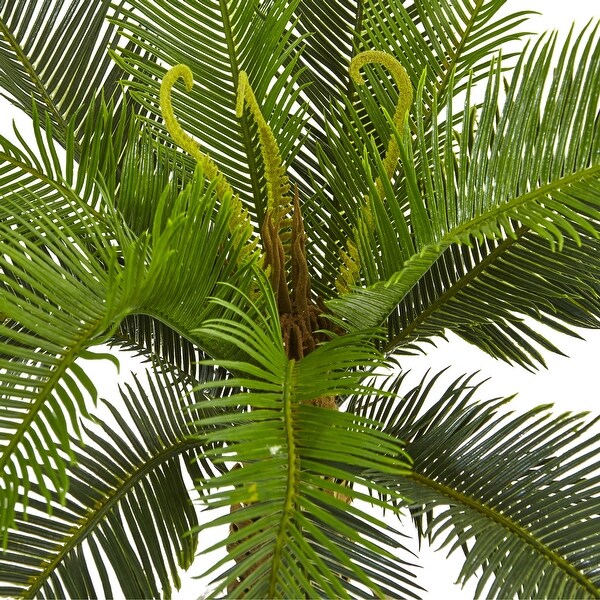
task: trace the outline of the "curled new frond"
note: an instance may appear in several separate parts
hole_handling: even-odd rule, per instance
[[[190,68],[184,64],[178,64],[170,69],[164,76],[161,84],[160,93],[160,107],[165,123],[167,129],[176,143],[199,161],[202,160],[202,154],[196,142],[189,136],[185,132],[175,117],[172,105],[171,96],[172,89],[179,78],[183,79],[187,91],[191,90],[193,86],[193,75]]]
[[[218,196],[222,199],[228,192],[233,195],[231,187],[217,166],[207,154],[201,151],[199,144],[184,131],[174,114],[171,97],[172,89],[179,78],[183,79],[187,92],[193,88],[193,75],[191,70],[186,64],[178,64],[173,67],[164,75],[160,89],[160,106],[167,130],[175,142],[184,150],[194,157],[209,179],[218,181],[216,189]]]
[[[184,131],[174,114],[171,97],[172,89],[179,78],[183,79],[187,92],[193,88],[193,75],[191,69],[186,64],[178,64],[173,67],[164,75],[160,89],[160,106],[167,130],[175,142],[184,150],[194,157],[206,176],[212,180],[216,180],[216,193],[221,200],[227,196],[231,196],[232,212],[229,223],[229,230],[240,244],[248,240],[251,236],[252,228],[248,214],[244,209],[240,200],[234,193],[230,185],[217,166],[208,155],[201,150],[199,144]],[[256,245],[256,241],[247,245],[241,256],[246,256],[252,253]]]
[[[289,212],[291,205],[291,199],[288,194],[290,187],[275,136],[261,112],[260,108],[249,82],[246,72],[241,71],[239,75],[236,111],[237,118],[242,118],[245,103],[248,107],[257,125],[261,151],[264,163],[265,179],[267,184],[268,210],[273,211],[272,215],[276,222]]]
[[[349,67],[349,73],[354,82],[360,85],[365,85],[365,81],[360,71],[366,64],[380,64],[389,70],[398,88],[399,94],[393,118],[394,127],[400,132],[404,130],[405,120],[413,99],[412,83],[406,71],[400,62],[393,56],[383,51],[369,50],[356,55],[351,61]],[[347,252],[342,252],[342,259],[343,263],[340,269],[340,274],[336,281],[336,287],[341,294],[349,291],[350,286],[358,281],[361,265],[359,245],[348,238],[347,245]],[[391,180],[400,156],[400,150],[396,136],[392,132],[383,161],[383,168],[387,178]],[[372,231],[373,225],[368,199],[365,199],[365,203],[362,208],[358,226],[355,230],[355,238],[358,242],[358,231],[362,226],[368,231]],[[379,197],[384,198],[384,189],[380,176],[375,183],[375,188]]]
[[[349,67],[350,76],[359,85],[364,85],[365,81],[360,71],[365,64],[380,64],[389,70],[398,88],[399,94],[393,118],[394,124],[398,131],[403,131],[406,115],[410,108],[413,98],[412,83],[406,71],[400,62],[393,56],[383,51],[369,50],[356,55],[352,60]],[[399,147],[394,135],[391,135],[383,162],[385,171],[388,177],[391,178],[399,158]],[[382,185],[378,182],[378,190]]]

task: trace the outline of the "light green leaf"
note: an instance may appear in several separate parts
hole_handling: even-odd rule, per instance
[[[255,364],[227,362],[227,368],[257,377],[227,382],[228,386],[242,385],[250,391],[221,400],[213,398],[194,405],[199,409],[237,404],[251,409],[239,415],[236,422],[202,436],[203,443],[215,448],[206,454],[212,460],[237,462],[240,467],[202,482],[201,491],[209,508],[232,506],[230,514],[211,520],[202,528],[233,523],[230,535],[211,548],[227,547],[237,564],[226,572],[214,593],[232,585],[243,585],[250,595],[273,597],[315,591],[347,597],[363,585],[374,595],[406,593],[414,598],[416,589],[404,562],[380,546],[383,535],[394,549],[398,546],[388,525],[377,517],[347,503],[342,498],[369,499],[372,504],[381,503],[353,486],[365,486],[371,493],[395,494],[358,475],[363,467],[396,474],[410,472],[410,462],[399,443],[382,434],[377,422],[310,403],[362,389],[363,368],[371,369],[381,363],[381,358],[363,335],[333,338],[298,362],[286,359],[273,300],[271,311],[264,316],[251,302],[248,313],[235,320],[209,321],[199,333],[203,336],[226,334],[229,339],[236,330],[239,348],[247,353],[249,341],[263,349],[262,353],[250,352]],[[208,427],[225,422],[209,418],[198,425]],[[209,382],[198,388],[205,391],[224,384]],[[216,563],[206,574],[218,572],[224,561]]]

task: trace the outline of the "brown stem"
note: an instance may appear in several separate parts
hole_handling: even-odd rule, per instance
[[[299,199],[298,189],[296,184],[294,199],[294,211],[292,225],[292,237],[291,254],[292,272],[293,298],[297,312],[301,314],[307,311],[311,300],[310,295],[310,279],[306,257],[305,244],[305,234]]]

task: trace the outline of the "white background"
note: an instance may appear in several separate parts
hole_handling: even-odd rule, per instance
[[[596,371],[600,347],[600,331],[580,331],[587,341],[575,340],[549,331],[548,335],[570,358],[554,355],[547,356],[548,369],[533,374],[518,368],[513,368],[488,357],[475,348],[450,335],[448,343],[442,340],[424,356],[407,358],[402,365],[414,370],[414,384],[429,367],[435,372],[444,367],[451,366],[448,378],[480,370],[482,379],[490,377],[491,381],[484,385],[480,397],[484,399],[519,393],[513,407],[523,411],[536,405],[553,402],[558,412],[588,410],[597,413],[599,408],[598,377]],[[510,0],[508,4],[509,8],[519,10],[528,9],[537,10],[542,14],[531,19],[528,30],[534,32],[557,28],[562,40],[574,20],[580,27],[591,18],[600,16],[596,2],[583,0],[549,0]],[[425,544],[418,553],[423,567],[418,579],[429,591],[425,598],[429,600],[461,600],[473,597],[474,584],[470,582],[462,589],[453,583],[459,573],[461,564],[459,552],[447,558],[445,551],[435,553]],[[13,117],[22,131],[29,131],[28,120],[13,109],[0,97],[0,132],[9,135]],[[117,377],[114,368],[108,364],[95,375],[101,397],[116,398]],[[192,581],[185,575],[182,591],[175,597],[186,600],[196,598],[204,592],[204,582]],[[199,574],[207,565],[201,557],[190,570],[189,575]],[[126,373],[129,367],[127,363],[122,363],[121,373]],[[412,529],[407,522],[407,534]]]

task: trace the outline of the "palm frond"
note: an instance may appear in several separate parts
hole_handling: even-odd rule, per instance
[[[190,409],[196,420],[203,415],[188,407],[202,396],[191,393],[191,385],[184,379],[178,380],[156,367],[152,372],[147,372],[147,383],[136,380],[121,389],[121,400],[106,402],[102,417],[83,425],[84,440],[72,439],[74,463],[68,466],[69,490],[63,499],[51,494],[51,514],[46,511],[45,492],[33,483],[28,496],[29,508],[27,518],[16,517],[14,529],[9,530],[7,550],[0,556],[0,592],[2,596],[53,598],[62,597],[111,597],[120,591],[127,597],[157,598],[171,595],[173,586],[180,588],[180,569],[187,569],[194,559],[197,545],[197,534],[187,535],[198,522],[191,480],[213,472],[206,461],[199,461],[198,429],[189,423]]]
[[[316,192],[326,184],[325,180],[319,169],[318,148],[326,144],[325,128],[332,102],[340,101],[344,94],[351,89],[348,66],[356,50],[357,32],[361,31],[364,13],[363,2],[354,0],[333,0],[326,5],[314,0],[300,0],[293,16],[292,38],[301,43],[301,51],[297,58],[296,69],[301,90],[300,97],[309,107],[310,120],[305,124],[306,135],[297,147],[298,153],[289,165],[289,171],[303,192],[306,216],[309,232],[315,232],[323,226],[320,214],[315,220],[312,215]],[[318,239],[318,235],[311,235],[308,243]]]
[[[17,188],[3,198],[0,309],[4,321],[0,327],[0,341],[3,420],[0,461],[6,501],[2,513],[3,537],[14,518],[17,505],[25,502],[29,486],[37,482],[49,503],[54,493],[63,498],[68,486],[67,462],[71,460],[69,433],[79,431],[77,415],[87,415],[89,395],[95,401],[95,387],[74,361],[91,347],[106,341],[125,316],[144,312],[189,335],[215,310],[206,301],[222,277],[249,288],[252,278],[251,265],[243,265],[237,261],[242,249],[227,230],[232,209],[226,197],[217,208],[213,187],[199,174],[172,201],[168,188],[155,212],[151,235],[147,230],[136,236],[120,219],[111,202],[111,193],[99,177],[100,199],[106,201],[95,210],[69,186],[53,186],[62,193],[62,204],[56,214],[49,213],[45,199],[31,192],[20,195]],[[61,180],[57,157],[42,148],[42,168],[56,169],[56,179]],[[94,144],[88,155],[98,157],[102,144]],[[46,458],[31,463],[31,450]],[[205,255],[219,257],[214,261],[202,260]],[[98,118],[96,126],[102,130],[104,121]]]
[[[583,244],[579,246],[567,237],[562,253],[552,252],[545,241],[523,228],[518,233],[518,238],[495,242],[488,240],[468,246],[453,246],[447,250],[403,300],[388,321],[390,339],[385,349],[409,347],[417,340],[439,335],[447,328],[494,356],[530,368],[545,363],[541,348],[555,352],[561,351],[537,332],[531,320],[539,322],[560,332],[578,337],[573,327],[597,328],[599,324],[597,316],[600,296],[597,282],[599,241],[576,227]],[[502,282],[502,293],[498,293],[498,282]],[[516,335],[521,337],[518,344],[514,343]]]
[[[0,292],[0,311],[9,322],[0,326],[2,355],[11,357],[1,360],[3,396],[2,401],[4,423],[0,443],[2,449],[0,460],[7,508],[2,513],[2,529],[11,524],[15,502],[27,493],[30,479],[40,481],[45,475],[56,490],[65,490],[67,486],[64,455],[58,449],[69,452],[68,423],[77,428],[76,413],[87,414],[83,390],[94,389],[81,369],[73,363],[106,328],[106,300],[110,295],[109,275],[101,263],[112,264],[114,256],[104,240],[109,235],[105,223],[99,222],[86,211],[85,205],[70,204],[87,227],[86,242],[94,241],[100,258],[91,255],[85,244],[64,225],[55,223],[43,210],[23,198],[16,206],[5,198],[4,209],[11,209],[12,219],[1,222],[2,238],[2,288]],[[28,454],[30,445],[48,458],[41,462],[32,462]],[[11,222],[18,223],[24,233],[11,229]],[[10,322],[18,323],[20,327],[11,327]],[[53,260],[54,256],[60,256],[60,262]]]
[[[0,85],[5,96],[27,114],[32,115],[32,98],[43,123],[48,117],[58,142],[65,143],[69,125],[73,119],[78,130],[85,113],[80,108],[92,106],[102,93],[107,102],[112,99],[117,106],[121,106],[122,92],[119,82],[123,77],[123,71],[111,61],[106,48],[115,48],[119,37],[116,28],[107,21],[107,17],[118,13],[118,9],[107,0],[92,3],[49,0],[33,3],[26,0],[0,1]]]
[[[600,486],[597,457],[600,440],[597,418],[591,420],[580,414],[553,414],[549,406],[540,406],[519,416],[502,408],[506,401],[474,401],[478,386],[470,384],[472,377],[462,377],[453,382],[431,408],[424,409],[436,378],[425,380],[391,408],[388,398],[374,404],[358,400],[352,407],[359,413],[386,422],[384,431],[407,441],[407,449],[414,461],[413,471],[406,477],[376,477],[377,481],[391,486],[396,483],[398,491],[411,498],[411,510],[421,533],[451,552],[461,548],[465,551],[465,562],[459,577],[461,583],[481,571],[475,594],[491,598],[596,597],[600,594],[600,532],[594,525],[599,510]],[[395,380],[390,386],[402,395],[402,380]]]
[[[289,162],[298,150],[296,142],[303,137],[302,130],[305,119],[301,111],[291,110],[299,95],[298,75],[295,68],[298,41],[290,41],[291,32],[284,29],[294,11],[294,1],[286,6],[274,3],[264,14],[252,3],[233,4],[210,0],[199,0],[178,4],[161,0],[143,2],[135,0],[116,22],[122,34],[156,54],[158,61],[167,65],[185,63],[190,67],[198,83],[184,100],[176,93],[173,102],[175,113],[181,116],[183,128],[203,146],[208,143],[207,151],[260,224],[266,205],[264,181],[259,175],[262,162],[255,128],[247,116],[236,118],[236,101],[239,72],[246,72],[266,118],[277,139],[285,163]],[[153,114],[158,114],[158,90],[165,68],[140,59],[139,54],[122,47],[117,57],[119,64],[134,77],[130,89],[133,96]],[[170,144],[162,124],[155,124],[158,138]],[[291,63],[282,67],[288,58]]]
[[[315,0],[300,0],[296,12],[296,36],[305,36],[303,51],[299,59],[299,65],[306,68],[300,80],[309,85],[302,91],[312,105],[315,119],[322,119],[330,107],[331,103],[351,88],[348,66],[355,51],[355,44],[358,40],[357,35],[363,28],[364,10],[362,2],[354,0],[335,0],[326,6]]]
[[[119,132],[112,131],[112,117],[107,119],[108,107],[102,103],[92,106],[85,119],[85,146],[80,149],[77,163],[74,151],[75,139],[74,122],[67,126],[63,135],[67,150],[64,154],[55,139],[55,129],[48,116],[42,120],[35,104],[30,105],[32,117],[32,128],[30,132],[14,130],[19,140],[19,146],[0,135],[0,196],[7,199],[7,208],[0,208],[2,220],[13,224],[13,228],[20,232],[25,230],[11,218],[10,210],[24,198],[31,204],[44,203],[48,213],[78,233],[84,233],[79,228],[80,217],[65,198],[85,197],[90,211],[96,213],[101,193],[100,182],[110,183],[110,173],[114,177],[116,166],[114,159],[114,143],[120,140]],[[35,139],[35,144],[27,143],[24,136]],[[23,211],[27,207],[23,200]]]
[[[201,529],[221,524],[233,525],[229,537],[215,544],[211,549],[227,546],[236,564],[224,573],[217,572],[229,558],[209,569],[220,580],[215,593],[226,587],[239,587],[232,593],[263,597],[291,597],[318,592],[345,598],[353,594],[389,594],[416,597],[416,587],[405,561],[382,547],[382,541],[396,549],[400,547],[390,528],[375,516],[344,502],[343,498],[375,500],[355,487],[348,487],[342,482],[374,489],[369,479],[358,476],[361,466],[399,473],[411,467],[398,442],[391,445],[373,421],[313,404],[360,388],[361,370],[379,365],[381,358],[363,335],[332,338],[300,361],[288,360],[281,339],[281,333],[274,299],[271,295],[262,314],[250,302],[248,310],[230,305],[237,315],[237,320],[223,319],[207,322],[198,335],[236,342],[252,362],[215,362],[239,374],[228,382],[203,384],[202,391],[221,385],[240,385],[248,391],[225,399],[209,399],[195,407],[243,405],[252,409],[239,414],[233,424],[202,437],[204,443],[217,445],[206,455],[217,463],[237,461],[241,467],[202,482],[201,490],[210,509],[227,506],[239,509],[213,520]],[[224,423],[222,416],[200,420],[201,427]]]
[[[47,114],[43,122],[34,103],[31,107],[32,119],[32,131],[15,131],[20,145],[14,144],[0,135],[0,196],[10,201],[6,210],[1,209],[0,217],[22,234],[23,230],[12,218],[10,212],[14,206],[21,204],[25,212],[27,203],[34,205],[44,205],[47,213],[53,217],[54,221],[70,228],[71,235],[86,236],[86,227],[77,211],[73,211],[72,202],[76,204],[82,200],[87,204],[86,210],[99,221],[103,220],[105,211],[121,205],[120,198],[130,193],[130,188],[120,179],[123,171],[130,175],[132,169],[126,169],[121,154],[123,147],[133,145],[139,135],[139,126],[130,110],[124,106],[119,110],[101,100],[91,105],[80,121],[80,132],[75,132],[75,121],[71,120],[64,133],[59,136]],[[60,147],[56,139],[61,137],[65,148]],[[138,170],[138,182],[143,181]],[[26,138],[36,140],[27,144]]]
[[[549,97],[545,98],[543,83],[552,58],[553,39],[540,41],[517,65],[502,114],[497,118],[496,107],[499,90],[499,70],[491,75],[484,107],[476,125],[472,111],[463,112],[462,132],[454,150],[448,134],[445,153],[437,157],[437,142],[427,143],[428,135],[437,137],[436,129],[430,135],[422,130],[418,139],[419,148],[413,151],[407,141],[400,138],[404,148],[403,167],[411,210],[422,201],[428,218],[403,217],[403,206],[391,192],[386,194],[387,207],[375,197],[371,205],[376,224],[390,224],[399,233],[414,228],[414,253],[393,276],[388,270],[403,261],[401,250],[395,250],[388,228],[374,230],[377,236],[363,252],[371,280],[386,279],[386,284],[374,283],[368,288],[359,289],[329,304],[333,311],[353,323],[354,307],[373,308],[372,319],[365,322],[365,312],[361,311],[361,325],[371,326],[384,321],[393,306],[399,306],[410,291],[454,242],[482,245],[486,237],[498,251],[487,254],[488,264],[504,259],[505,252],[527,231],[532,239],[544,239],[551,248],[569,252],[574,246],[583,247],[586,254],[592,254],[597,232],[598,211],[597,192],[599,172],[597,146],[596,108],[590,99],[600,94],[593,68],[600,53],[596,28],[564,47],[560,55],[561,68],[554,73]],[[462,315],[477,323],[481,310],[471,308]],[[390,329],[401,337],[397,320]],[[524,161],[522,169],[510,168],[516,161]],[[460,277],[450,272],[450,280],[459,283]],[[520,293],[521,298],[535,291],[531,288]],[[417,99],[417,116],[423,104]],[[465,297],[464,307],[475,299]],[[444,301],[453,300],[455,296],[449,293]],[[468,279],[476,265],[463,276]],[[406,235],[396,241],[401,246]],[[487,315],[494,315],[491,304]],[[523,362],[531,361],[526,352]],[[565,247],[565,238],[573,241]]]
[[[146,361],[158,358],[162,362],[184,373],[191,378],[200,381],[204,379],[202,375],[203,369],[197,362],[208,358],[194,343],[180,335],[177,331],[155,318],[141,314],[126,316],[121,322],[118,329],[109,340],[111,347],[133,352],[138,357]]]

